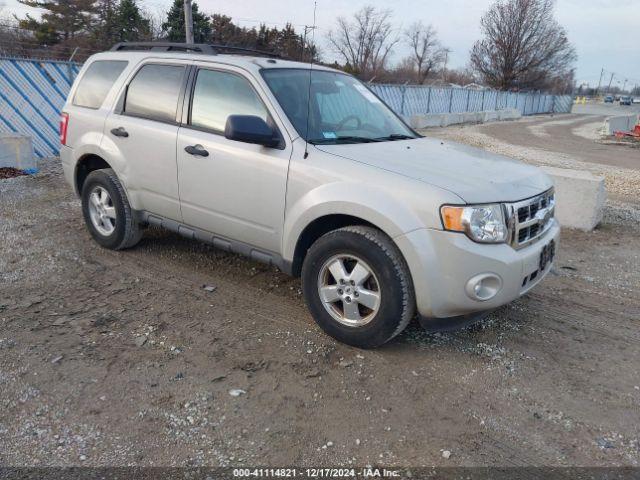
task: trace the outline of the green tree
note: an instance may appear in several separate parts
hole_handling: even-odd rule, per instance
[[[97,26],[95,33],[97,43],[100,48],[106,48],[118,42],[118,5],[116,0],[100,0],[97,9]]]
[[[166,36],[167,40],[175,42],[184,42],[186,37],[185,27],[184,6],[183,0],[175,0],[171,8],[168,13],[166,21],[162,24],[162,31]],[[212,31],[211,25],[207,16],[199,11],[198,5],[194,2],[192,5],[192,10],[194,37],[195,43],[205,43],[209,41]]]
[[[118,41],[137,41],[149,39],[150,35],[150,21],[142,15],[135,0],[121,0],[118,6],[116,18]]]
[[[214,14],[211,18],[212,31],[211,36],[212,43],[222,45],[237,46],[258,49],[279,54],[286,58],[300,60],[318,59],[318,53],[316,47],[310,42],[310,38],[305,38],[296,32],[293,26],[288,24],[280,30],[274,27],[269,28],[263,23],[257,28],[243,28],[233,23],[232,18],[221,14]]]
[[[212,29],[211,38],[211,43],[222,45],[247,46],[248,35],[247,30],[238,26],[232,22],[232,18],[223,14],[214,14],[211,18],[211,25]],[[255,30],[253,30],[253,35],[252,42],[255,43]]]
[[[144,17],[139,8],[135,0],[101,0],[98,6],[98,15],[95,32],[96,40],[100,49],[108,48],[114,44],[120,42],[145,40],[150,38],[150,20]]]
[[[27,14],[26,18],[19,21],[19,27],[33,31],[37,41],[48,45],[72,39],[81,34],[85,34],[90,30],[94,17],[97,12],[96,0],[17,0],[23,5],[44,10],[39,21]]]
[[[316,46],[311,42],[310,31],[307,36],[299,35],[292,25],[287,23],[283,29],[276,31],[275,51],[279,54],[286,58],[309,61],[312,59],[317,62],[318,58],[318,52]]]

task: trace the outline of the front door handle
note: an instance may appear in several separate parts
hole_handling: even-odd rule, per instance
[[[127,138],[129,135],[127,131],[122,127],[118,127],[111,130],[111,134],[115,135],[114,136]]]
[[[192,146],[188,146],[184,149],[188,154],[196,156],[208,157],[210,153],[206,150],[200,145],[194,145]]]

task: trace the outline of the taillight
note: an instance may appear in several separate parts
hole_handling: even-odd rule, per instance
[[[69,115],[66,113],[61,113],[60,118],[60,126],[59,130],[60,136],[60,140],[61,144],[66,146],[67,142],[67,135],[69,119]]]

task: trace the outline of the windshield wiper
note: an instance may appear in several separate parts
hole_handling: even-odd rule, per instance
[[[366,143],[377,142],[381,141],[380,139],[367,137],[355,136],[338,136],[333,138],[315,139],[309,140],[309,143],[316,144],[326,144],[349,143]]]
[[[408,135],[402,134],[391,134],[391,135],[384,137],[380,137],[376,138],[376,140],[381,141],[391,141],[398,140],[415,139],[416,137]]]

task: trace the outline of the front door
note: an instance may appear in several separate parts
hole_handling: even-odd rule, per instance
[[[228,115],[256,115],[275,125],[263,101],[250,81],[240,73],[220,70],[200,69],[195,78],[188,122],[179,129],[177,142],[178,180],[182,213],[184,223],[273,253],[280,253],[284,216],[286,187],[291,147],[283,141],[281,148],[270,148],[226,139],[223,133]]]

